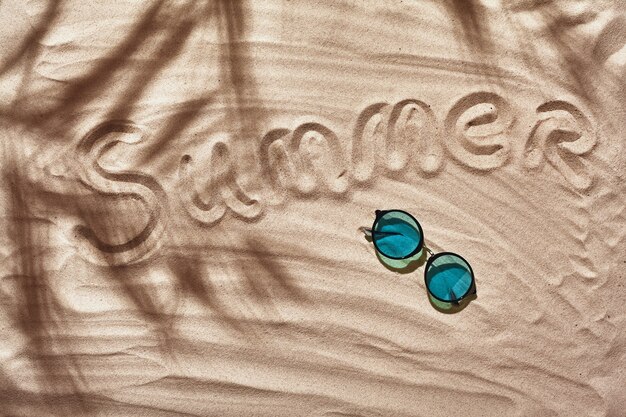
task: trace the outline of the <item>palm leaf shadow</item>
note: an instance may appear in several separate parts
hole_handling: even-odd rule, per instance
[[[124,39],[87,74],[67,84],[58,105],[53,106],[42,112],[31,113],[14,111],[4,114],[19,122],[47,132],[57,132],[60,138],[73,131],[73,115],[102,96],[118,71],[124,69],[128,57],[145,45],[156,42],[155,57],[131,80],[125,93],[108,112],[108,117],[124,117],[151,82],[174,57],[182,51],[193,30],[203,19],[195,17],[191,1],[177,8],[172,24],[165,25],[165,41],[158,43],[153,29],[163,11],[164,0],[158,0],[150,5]],[[54,299],[48,289],[51,284],[44,267],[25,251],[14,275],[19,276],[24,301],[15,317],[19,331],[30,340],[28,358],[38,370],[39,382],[47,394],[40,396],[59,405],[53,411],[69,415],[85,415],[93,411],[99,401],[97,395],[85,393],[85,378],[78,363],[70,353],[69,340],[57,337],[70,317]],[[229,57],[224,72],[231,72],[237,104],[233,107],[237,113],[246,106],[244,96],[255,89],[249,84],[253,78],[245,74],[247,67],[239,61],[244,52],[235,45],[232,54],[230,47],[245,26],[240,3],[223,1],[216,5],[222,15],[220,27],[228,41],[224,46],[229,52],[222,55]],[[17,248],[32,248],[47,239],[30,226],[29,198],[23,192],[31,185],[24,179],[26,175],[18,169],[14,160],[12,165],[3,164],[3,173],[7,182],[11,184],[11,206],[8,213],[14,224],[9,238]],[[173,318],[159,311],[159,305],[147,294],[143,286],[130,284],[129,269],[113,268],[125,294],[146,321],[159,329],[165,349],[171,350],[176,335],[173,329]],[[236,320],[231,320],[216,296],[217,290],[204,282],[200,271],[188,262],[174,259],[169,263],[185,293],[197,297],[223,316],[234,329],[239,326]],[[174,138],[186,126],[194,122],[204,109],[214,98],[210,96],[189,102],[182,113],[174,114],[165,124],[165,128],[155,136],[156,140],[149,157],[155,156],[164,144],[165,139]],[[49,31],[58,16],[61,1],[51,2],[44,18],[19,48],[14,61],[21,55],[32,54],[31,65],[34,61],[34,47]],[[63,374],[67,382],[61,391],[57,379]],[[108,222],[103,225],[105,229],[116,226]],[[51,348],[55,351],[53,361],[50,356]],[[9,69],[7,64],[0,70],[5,71]],[[72,211],[81,212],[79,206]],[[88,217],[88,213],[83,213],[82,218]]]

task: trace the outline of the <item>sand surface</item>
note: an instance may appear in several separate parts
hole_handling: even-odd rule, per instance
[[[0,6],[0,416],[271,416],[365,417],[440,416],[626,416],[626,5],[625,1],[435,0],[268,0],[158,1],[4,0]],[[457,252],[470,262],[476,274],[477,298],[449,312],[429,301],[421,266],[400,273],[383,265],[359,228],[372,225],[375,209],[406,209],[419,219],[431,250]]]

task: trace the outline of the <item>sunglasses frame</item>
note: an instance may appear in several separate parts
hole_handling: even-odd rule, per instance
[[[409,258],[415,255],[424,249],[430,254],[424,268],[424,280],[428,294],[440,302],[458,304],[465,298],[470,295],[476,294],[476,289],[474,272],[469,262],[459,254],[447,251],[434,253],[424,244],[425,240],[422,227],[418,220],[413,215],[403,210],[395,209],[389,210],[375,210],[376,217],[371,229],[372,241],[377,252],[387,258],[395,260],[400,260]],[[394,257],[386,255],[383,251],[381,251],[376,243],[376,227],[380,219],[386,214],[391,212],[398,212],[406,215],[416,223],[420,236],[420,240],[415,250],[403,257]],[[431,292],[427,282],[427,270],[431,267],[433,262],[438,258],[447,255],[452,255],[462,260],[468,266],[471,279],[471,284],[465,293],[460,297],[454,300],[445,300],[438,297]]]
[[[466,297],[470,295],[476,294],[476,290],[474,273],[472,268],[470,264],[467,260],[457,253],[444,251],[433,254],[429,257],[425,265],[424,272],[424,280],[428,293],[434,298],[439,301],[446,303],[450,303],[457,304]],[[466,264],[469,269],[471,279],[471,283],[466,292],[455,300],[445,300],[438,297],[433,293],[431,291],[427,282],[427,271],[431,266],[434,260],[442,256],[446,256],[447,255],[454,256],[462,260]]]

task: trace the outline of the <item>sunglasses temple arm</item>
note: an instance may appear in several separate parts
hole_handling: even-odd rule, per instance
[[[458,300],[456,295],[452,288],[450,288],[450,295],[452,295],[452,298],[450,299],[455,300],[451,302],[451,303],[457,306],[461,304],[460,303],[459,300]]]
[[[374,234],[381,236],[388,236],[401,235],[401,233],[393,232],[386,232],[378,231],[374,232],[371,228],[361,227],[360,230],[368,236],[370,237]]]

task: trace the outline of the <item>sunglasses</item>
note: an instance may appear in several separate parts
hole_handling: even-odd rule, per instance
[[[474,274],[470,264],[458,254],[450,252],[442,252],[435,254],[424,244],[424,236],[422,227],[412,215],[402,210],[375,210],[376,218],[371,229],[364,230],[371,235],[372,241],[377,252],[384,257],[395,260],[407,259],[419,254],[424,248],[430,256],[426,263],[424,274],[425,284],[430,295],[441,302],[457,304],[468,295],[476,293]]]

